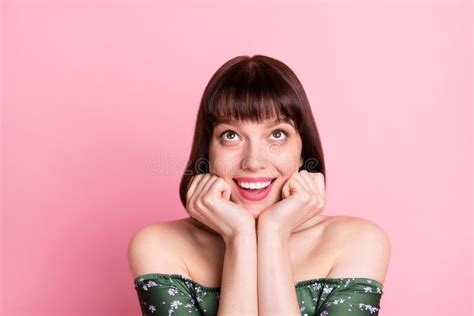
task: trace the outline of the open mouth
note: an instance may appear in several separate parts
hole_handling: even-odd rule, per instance
[[[272,180],[264,182],[241,182],[241,184],[235,179],[233,179],[237,186],[238,191],[243,198],[250,201],[259,201],[264,199],[268,196],[272,189],[273,184],[277,178],[273,178]]]
[[[270,181],[268,181],[264,183],[260,183],[259,185],[255,185],[251,184],[249,188],[249,185],[241,186],[237,180],[235,179],[232,180],[237,184],[237,185],[239,188],[247,191],[257,193],[266,189],[270,187],[277,178],[274,178]]]

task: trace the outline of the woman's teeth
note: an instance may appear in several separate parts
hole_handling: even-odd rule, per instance
[[[271,181],[267,181],[269,182],[250,182],[252,183],[244,182],[238,182],[238,185],[243,188],[248,189],[262,189],[268,187],[271,183]]]

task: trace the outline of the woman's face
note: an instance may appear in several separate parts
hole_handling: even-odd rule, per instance
[[[281,191],[284,184],[292,173],[296,172],[303,163],[301,155],[302,151],[302,142],[300,136],[292,125],[290,121],[277,121],[273,119],[257,123],[238,121],[226,121],[215,126],[210,144],[209,155],[209,161],[210,173],[221,177],[231,186],[232,190],[230,199],[244,208],[257,218],[263,210],[281,200]],[[259,187],[267,185],[271,179],[275,179],[266,189]],[[245,188],[239,186],[239,181]]]

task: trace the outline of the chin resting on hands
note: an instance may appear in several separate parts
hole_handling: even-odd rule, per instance
[[[208,174],[199,174],[194,177],[190,186],[187,192],[187,197],[186,210],[193,218],[206,225],[221,235],[226,243],[230,240],[236,237],[245,235],[251,232],[255,232],[255,219],[243,208],[230,200],[231,190],[231,186],[223,179],[217,176]]]
[[[323,212],[325,207],[325,194],[324,175],[321,173],[310,173],[303,169],[302,171],[293,173],[282,187],[282,200],[265,209],[258,217],[258,229],[268,229],[287,238],[299,226],[308,220]]]

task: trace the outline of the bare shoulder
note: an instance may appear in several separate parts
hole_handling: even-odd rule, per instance
[[[164,221],[150,224],[143,227],[136,231],[129,240],[127,253],[129,266],[133,278],[142,275],[152,273],[175,274],[180,274],[187,276],[187,269],[181,254],[186,250],[186,243],[189,239],[187,235],[188,231],[184,220],[175,220],[173,221]]]
[[[336,257],[333,267],[327,277],[332,278],[360,277],[373,279],[383,284],[384,283],[390,259],[391,249],[391,244],[388,236],[384,229],[374,222],[363,218],[347,216],[336,216],[327,228],[329,234],[338,238],[340,242],[339,252]]]

